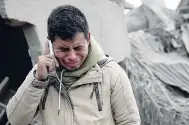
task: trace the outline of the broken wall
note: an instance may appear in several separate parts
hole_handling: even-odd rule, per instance
[[[92,1],[84,0],[77,1],[73,0],[55,0],[51,1],[43,0],[16,0],[18,1],[10,0],[6,0],[4,3],[5,13],[3,14],[8,16],[3,18],[15,19],[20,21],[27,22],[34,25],[31,29],[24,29],[27,40],[30,47],[30,54],[34,53],[33,58],[33,63],[35,63],[37,59],[36,59],[38,55],[40,55],[40,51],[35,52],[36,48],[44,49],[44,44],[47,38],[47,18],[52,10],[59,5],[68,4],[74,5],[83,11],[87,18],[89,23],[91,33],[99,43],[107,54],[114,57],[118,61],[122,61],[125,57],[129,55],[130,49],[130,45],[127,41],[127,36],[126,27],[124,19],[124,9],[113,2],[106,0],[100,1],[102,0],[90,0]],[[37,41],[41,45],[36,44]],[[32,33],[34,35],[31,37]],[[34,37],[36,33],[36,38]]]

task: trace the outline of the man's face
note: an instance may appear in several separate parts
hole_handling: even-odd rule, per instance
[[[57,37],[53,43],[54,50],[55,54],[55,56],[57,59],[59,63],[59,65],[67,69],[68,70],[75,70],[79,68],[85,60],[87,57],[89,49],[89,45],[90,41],[85,38],[83,33],[78,33],[73,40],[62,40],[61,38]]]

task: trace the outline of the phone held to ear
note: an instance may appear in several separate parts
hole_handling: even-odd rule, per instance
[[[58,80],[60,85],[59,88],[59,92],[58,101],[59,99],[58,104],[58,116],[60,112],[60,107],[61,109],[60,104],[60,100],[61,94],[60,96],[61,92],[62,88],[61,90],[62,84],[61,86],[62,82],[62,78],[60,80],[57,74],[56,70],[54,71],[56,76]],[[54,53],[51,41],[49,39],[48,42],[50,51],[50,55],[53,56],[54,56]],[[62,75],[64,71],[65,70],[62,70],[61,75],[62,76]]]
[[[48,42],[50,51],[50,55],[53,56],[54,56],[54,53],[51,41],[49,39]]]
[[[50,53],[51,56],[55,56],[54,53],[52,44],[50,40],[48,40],[48,42]],[[57,66],[56,68],[58,68]]]

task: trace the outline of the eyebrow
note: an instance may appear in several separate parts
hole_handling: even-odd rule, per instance
[[[80,44],[75,44],[77,45],[73,46],[73,48],[81,46],[82,47],[86,45]],[[63,48],[70,48],[68,46],[62,45],[64,46],[60,46]]]
[[[58,48],[70,48],[67,46],[61,46]]]

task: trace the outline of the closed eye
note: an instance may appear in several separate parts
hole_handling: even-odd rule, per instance
[[[83,46],[78,46],[74,48],[74,50],[79,51],[83,49]]]
[[[62,47],[58,50],[64,52],[68,52],[69,50],[69,48]]]

